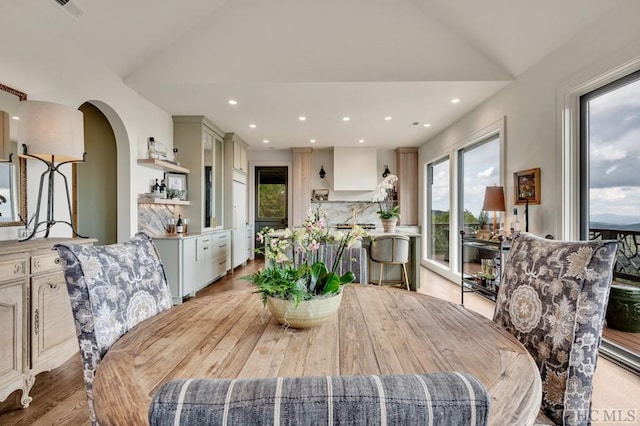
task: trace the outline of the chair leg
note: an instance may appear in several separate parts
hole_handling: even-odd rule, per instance
[[[411,291],[410,290],[410,285],[406,269],[406,264],[402,264],[402,274],[403,280],[406,284],[407,290]]]
[[[379,263],[380,267],[379,268],[379,276],[378,285],[380,286],[382,282],[382,278],[383,272],[384,263]]]

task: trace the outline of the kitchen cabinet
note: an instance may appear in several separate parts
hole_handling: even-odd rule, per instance
[[[56,243],[93,244],[96,239],[75,239],[51,238],[20,242],[14,241],[0,241],[0,323],[3,331],[0,335],[0,401],[5,400],[14,390],[22,390],[21,403],[26,409],[32,399],[29,395],[30,390],[40,372],[52,370],[65,362],[78,351],[78,343],[65,280],[57,253],[51,249]]]
[[[190,205],[179,207],[183,217],[190,218],[190,232],[195,233],[206,232],[223,226],[224,162],[224,133],[211,122],[203,116],[174,116],[174,147],[179,149],[179,154],[181,165],[188,168],[190,172],[187,182],[187,191]]]
[[[172,303],[177,304],[182,303],[183,298],[194,293],[197,285],[196,278],[197,269],[196,264],[196,237],[173,237],[165,239],[153,239],[161,259],[165,272],[172,297]]]
[[[236,141],[234,144],[234,160],[233,165],[234,169],[244,173],[248,173],[247,151],[245,147],[240,143]]]
[[[398,225],[418,225],[418,147],[409,147],[405,148],[401,147],[396,149],[396,161],[398,181],[396,185],[399,209],[401,215]]]
[[[214,276],[219,277],[224,275],[231,269],[231,231],[224,231],[213,234],[212,245],[213,254],[212,257],[214,261]]]
[[[225,150],[229,153],[227,159],[229,164],[233,165],[233,170],[246,175],[248,173],[247,144],[234,133],[226,133],[224,137],[225,143]]]
[[[253,245],[253,228],[254,227],[249,224],[248,223],[246,228],[247,236],[247,258],[251,260],[253,260],[255,257]]]
[[[232,267],[235,268],[246,263],[248,258],[247,245],[247,184],[233,180],[233,187],[234,219],[232,230]]]
[[[154,241],[164,267],[174,304],[181,304],[185,297],[194,296],[196,292],[200,290],[226,274],[230,268],[231,254],[230,249],[231,241],[230,230],[220,230],[197,235],[192,235],[180,237],[155,237]]]
[[[225,181],[230,183],[230,190],[225,192],[225,227],[231,229],[231,251],[232,249],[231,264],[233,269],[245,263],[248,260],[247,251],[246,228],[248,220],[248,215],[247,166],[241,163],[246,162],[246,144],[236,135],[228,132],[225,136],[225,162],[234,165],[234,167],[226,169]],[[243,148],[245,154],[241,154]],[[237,167],[245,167],[243,170]],[[242,160],[242,155],[244,155],[244,160]]]

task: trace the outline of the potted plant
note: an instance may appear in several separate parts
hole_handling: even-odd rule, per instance
[[[274,237],[274,229],[266,228],[258,233],[258,241],[264,244],[265,268],[242,278],[251,282],[256,286],[256,293],[260,294],[263,302],[280,323],[295,328],[305,328],[320,324],[330,319],[337,312],[342,298],[341,286],[352,282],[356,279],[352,271],[347,271],[340,277],[336,272],[345,250],[367,234],[362,228],[356,225],[346,235],[338,231],[331,233],[327,225],[326,213],[320,207],[316,212],[310,211],[302,227],[292,230],[287,228],[279,237]],[[335,257],[329,265],[327,261],[328,245],[332,245],[335,250]]]
[[[484,211],[481,211],[478,217],[478,221],[480,229],[484,230],[488,230],[489,228],[489,216],[488,212]]]
[[[396,183],[398,179],[396,175],[390,174],[381,181],[377,188],[373,198],[373,202],[377,202],[379,206],[379,210],[377,212],[382,223],[384,232],[395,232],[395,227],[400,216],[399,210],[399,206],[395,204],[393,197],[395,183]]]

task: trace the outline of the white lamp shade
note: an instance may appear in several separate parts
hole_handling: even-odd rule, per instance
[[[26,145],[28,154],[42,159],[49,162],[57,162],[82,160],[84,152],[84,140],[83,115],[81,111],[64,105],[41,101],[22,101],[20,105],[20,118],[18,132],[18,143]]]

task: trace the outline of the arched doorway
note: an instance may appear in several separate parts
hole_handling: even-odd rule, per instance
[[[96,106],[88,102],[78,107],[84,116],[84,134],[86,157],[86,163],[74,164],[73,183],[74,223],[79,234],[97,239],[99,245],[116,243],[118,238],[118,184],[116,140],[113,129],[107,118]]]

